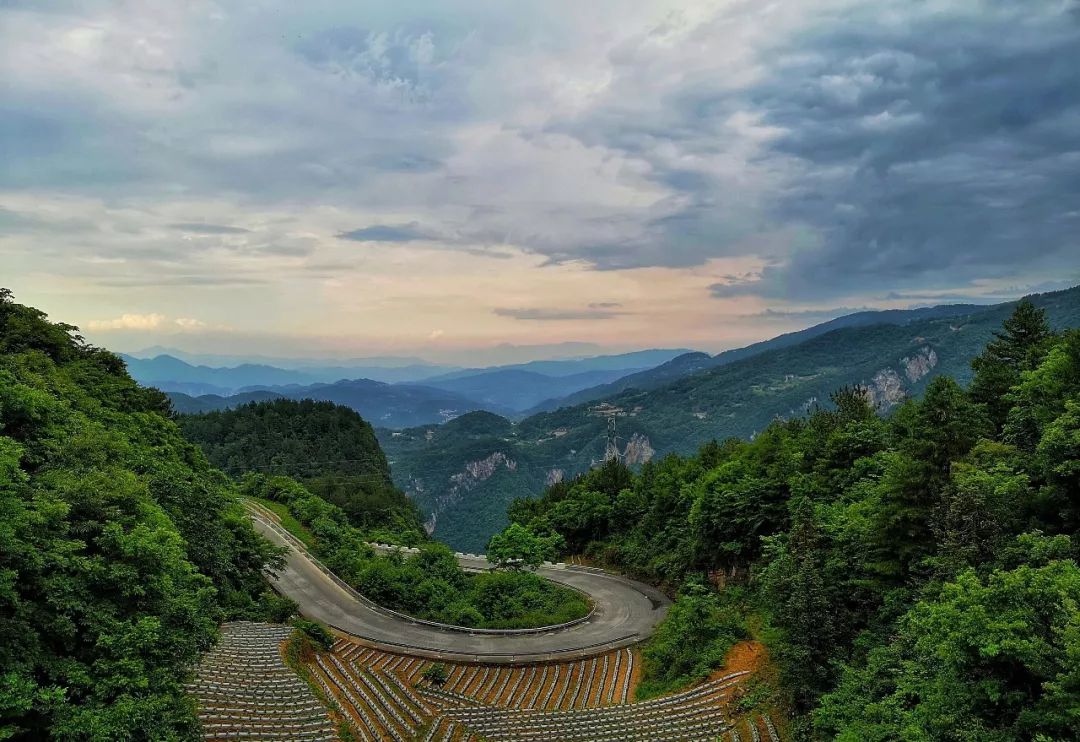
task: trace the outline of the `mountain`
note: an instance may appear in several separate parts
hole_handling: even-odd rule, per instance
[[[534,407],[547,400],[558,400],[585,389],[597,387],[631,374],[649,369],[686,353],[685,349],[650,349],[628,353],[562,360],[544,360],[486,368],[464,369],[425,379],[424,385],[458,393],[476,400],[489,409],[501,408],[521,412]]]
[[[543,412],[607,397],[631,388],[643,389],[654,388],[691,374],[753,356],[766,351],[789,347],[838,329],[885,324],[902,325],[917,321],[970,314],[985,309],[985,305],[965,304],[954,304],[903,310],[871,310],[858,312],[833,319],[805,329],[785,334],[740,348],[723,351],[713,356],[699,352],[689,352],[675,357],[664,363],[637,373],[627,375],[613,382],[582,390],[561,398],[554,397],[543,402],[528,412]]]
[[[551,377],[565,377],[578,375],[592,371],[622,371],[627,372],[652,368],[691,351],[687,349],[647,349],[627,353],[568,359],[541,360],[482,368],[462,369],[429,378],[426,383],[460,378],[498,371],[523,371]]]
[[[234,366],[219,366],[195,365],[171,355],[162,354],[149,358],[141,358],[127,355],[123,356],[131,376],[144,385],[153,386],[167,392],[179,392],[187,394],[216,394],[227,395],[257,387],[327,383],[345,379],[369,379],[386,383],[410,382],[447,372],[451,367],[429,365],[421,363],[395,367],[347,365],[320,366],[316,365],[298,368],[285,368],[264,364],[245,363]]]
[[[234,367],[247,364],[266,365],[284,369],[302,370],[312,368],[356,368],[401,369],[412,367],[426,369],[433,375],[445,373],[458,369],[454,366],[430,362],[422,358],[409,356],[374,356],[351,358],[285,357],[256,355],[240,355],[193,353],[171,347],[156,345],[126,355],[142,359],[148,359],[161,355],[168,355],[194,365],[201,365],[217,367]]]
[[[449,378],[425,380],[424,385],[460,394],[475,400],[492,409],[504,408],[517,412],[526,410],[549,398],[561,398],[587,388],[613,381],[638,369],[593,370],[562,376],[552,376],[520,369],[502,369]]]
[[[179,417],[177,421],[184,436],[201,447],[210,462],[237,479],[248,472],[289,476],[300,481],[314,494],[340,507],[353,525],[365,529],[390,527],[400,532],[422,537],[419,517],[414,504],[392,484],[389,466],[370,424],[352,409],[329,402],[277,399],[243,405],[232,409]]]
[[[328,399],[349,405],[383,425],[397,427],[441,421],[467,410],[484,409],[512,414],[528,409],[547,399],[557,398],[606,383],[677,355],[682,350],[648,350],[633,353],[569,360],[541,361],[484,369],[456,369],[424,364],[395,367],[323,367],[287,368],[249,363],[231,367],[195,365],[166,353],[147,358],[123,356],[130,374],[140,383],[168,392],[178,412],[193,413],[232,408],[250,402],[278,397]],[[382,388],[391,382],[403,388],[395,392]],[[428,378],[421,386],[412,382],[415,376]],[[409,403],[420,405],[410,414]]]
[[[258,391],[228,396],[213,394],[194,396],[180,392],[170,392],[166,393],[172,404],[173,409],[179,414],[194,414],[229,409],[250,403],[282,398],[282,395],[271,392]]]
[[[413,384],[417,382],[473,398],[492,408],[520,412],[551,398],[556,398],[613,381],[627,374],[646,369],[669,360],[685,351],[655,349],[622,354],[565,360],[552,360],[486,368],[465,369],[429,364],[419,359],[380,357],[333,365],[297,359],[278,359],[286,366],[246,362],[235,365],[216,366],[192,363],[196,357],[235,361],[241,357],[176,355],[156,352],[167,348],[154,347],[142,352],[155,355],[122,355],[131,376],[141,383],[169,393],[177,393],[194,397],[209,395],[228,396],[244,392],[283,386],[304,386],[354,379],[364,379],[387,383]]]
[[[428,425],[401,431],[376,430],[383,448],[387,453],[395,483],[411,497],[426,515],[426,528],[456,548],[475,553],[482,552],[491,534],[505,526],[507,506],[514,498],[536,496],[543,489],[546,468],[537,451],[522,443],[512,421],[489,412],[479,411],[466,414],[442,425]]]
[[[457,419],[451,427],[428,426],[396,432],[378,431],[396,482],[422,507],[437,537],[462,550],[482,550],[488,537],[507,522],[500,509],[516,493],[539,494],[541,486],[578,474],[606,456],[608,415],[614,415],[619,449],[631,465],[671,452],[689,453],[710,439],[753,436],[775,418],[797,416],[816,404],[827,404],[830,394],[843,386],[863,385],[883,412],[907,396],[919,395],[931,378],[944,372],[965,384],[971,375],[969,364],[1008,315],[1016,302],[989,306],[938,307],[886,314],[884,322],[871,322],[875,313],[862,313],[742,349],[729,351],[722,363],[695,354],[684,367],[692,369],[689,374],[652,386],[624,388],[601,398],[530,416],[515,424],[491,415]],[[1080,326],[1080,287],[1031,297],[1055,328]]]
[[[171,384],[186,385],[211,385],[227,392],[247,386],[261,385],[310,384],[321,380],[307,373],[258,364],[243,364],[232,368],[221,367],[195,366],[169,355],[161,355],[146,359],[123,356],[131,376],[141,383],[157,387],[165,391],[185,391],[181,388],[172,388]]]
[[[366,419],[388,428],[400,428],[446,421],[469,411],[482,409],[484,405],[457,393],[420,385],[384,383],[367,379],[340,380],[332,384],[294,385],[261,387],[228,397],[212,395],[194,397],[175,393],[169,395],[178,413],[195,413],[234,408],[250,402],[281,398],[297,400],[308,399],[333,402],[353,409]],[[494,411],[509,414],[512,410],[492,405]]]

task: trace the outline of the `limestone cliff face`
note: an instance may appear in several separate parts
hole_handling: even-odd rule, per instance
[[[894,368],[885,368],[877,372],[872,379],[869,389],[872,403],[878,408],[886,409],[905,399],[906,394],[902,380]]]
[[[624,462],[628,465],[642,464],[651,460],[655,453],[655,451],[650,442],[648,437],[639,433],[634,433],[630,438],[626,446],[623,454]]]
[[[517,470],[517,462],[498,450],[485,458],[466,462],[460,471],[450,476],[450,486],[443,494],[436,498],[430,509],[430,514],[424,526],[430,535],[434,530],[440,513],[456,504],[461,499],[462,495],[493,476],[501,467],[512,472]],[[417,479],[411,479],[406,492],[411,495],[424,493],[424,483]]]
[[[901,359],[900,363],[904,370],[905,375],[910,383],[914,383],[927,375],[938,364],[938,357],[936,351],[932,348],[928,346],[923,346],[915,355]]]
[[[909,386],[927,376],[938,363],[938,356],[935,350],[929,346],[923,346],[915,354],[901,358],[896,367],[886,367],[879,370],[864,389],[865,394],[869,402],[879,409],[885,410],[900,402],[908,396]]]

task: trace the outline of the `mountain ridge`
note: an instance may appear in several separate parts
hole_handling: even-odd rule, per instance
[[[448,435],[437,426],[379,434],[396,482],[434,518],[435,535],[464,550],[483,549],[487,536],[504,525],[505,517],[498,514],[515,497],[538,495],[538,487],[578,474],[606,456],[608,420],[597,407],[615,411],[620,450],[629,463],[639,463],[670,452],[687,453],[713,438],[752,436],[777,416],[791,417],[827,400],[832,392],[844,386],[864,385],[885,410],[906,397],[918,395],[932,378],[944,372],[964,384],[971,376],[969,361],[981,350],[1016,302],[993,305],[919,310],[906,322],[901,314],[890,314],[891,323],[868,323],[864,314],[847,325],[839,321],[794,343],[787,340],[742,356],[683,376],[653,388],[628,388],[607,396],[533,415],[488,434],[478,424],[467,439]],[[1076,288],[1029,297],[1038,306],[1046,308],[1053,327],[1080,326],[1080,289]]]
[[[697,352],[683,354],[653,368],[629,375],[608,384],[584,390],[560,399],[550,399],[527,411],[529,415],[602,398],[629,388],[652,388],[685,376],[749,357],[768,350],[790,346],[837,329],[878,324],[907,324],[918,320],[967,314],[995,305],[961,304],[949,304],[931,307],[920,307],[912,309],[866,310],[840,316],[807,328],[786,333],[742,347],[725,350],[713,355]]]

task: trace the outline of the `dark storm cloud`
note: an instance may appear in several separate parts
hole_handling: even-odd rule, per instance
[[[822,299],[900,288],[945,288],[1027,274],[1047,274],[1080,264],[1080,99],[1080,13],[1077,4],[1046,0],[1018,3],[994,1],[923,4],[885,0],[831,12],[809,5],[790,8],[806,21],[755,49],[760,71],[747,85],[726,85],[723,75],[671,74],[669,87],[656,90],[656,107],[639,111],[630,101],[634,76],[648,75],[650,37],[613,53],[615,93],[586,115],[547,125],[593,146],[606,147],[649,163],[648,178],[670,190],[671,198],[642,213],[641,229],[631,236],[609,241],[571,243],[540,250],[557,261],[584,259],[601,269],[656,265],[679,267],[699,264],[712,257],[754,253],[770,261],[758,280],[717,284],[713,294]],[[726,154],[737,153],[746,131],[732,124],[740,115],[769,132],[733,172],[724,171]],[[783,228],[797,231],[787,242],[747,248],[747,238]],[[721,52],[723,45],[711,26],[733,19],[720,13],[693,33]],[[749,7],[731,14],[752,17],[759,9]]]
[[[787,132],[772,145],[773,153],[794,158],[802,170],[773,210],[778,219],[811,225],[822,238],[818,247],[795,253],[787,265],[766,267],[759,282],[719,288],[717,295],[744,293],[813,298],[867,291],[879,287],[950,287],[978,278],[1003,278],[1035,269],[1077,268],[1080,248],[1080,19],[1057,4],[1033,2],[979,16],[938,14],[903,24],[881,24],[855,15],[843,30],[825,30],[808,36],[777,63],[772,79],[753,94],[768,122]]]

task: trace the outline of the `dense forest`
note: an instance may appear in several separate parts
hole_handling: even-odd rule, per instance
[[[292,606],[270,593],[261,572],[281,555],[253,531],[226,477],[211,467],[197,447],[185,441],[170,417],[168,401],[161,393],[136,385],[117,356],[84,343],[71,326],[49,322],[43,313],[14,302],[9,291],[0,290],[0,739],[193,739],[201,737],[191,703],[182,687],[199,655],[216,640],[218,623],[228,618],[285,618]]]
[[[279,400],[251,403],[233,409],[179,417],[180,427],[186,437],[200,446],[211,462],[235,477],[251,472],[289,476],[303,483],[308,490],[341,508],[354,526],[368,530],[379,528],[392,530],[408,543],[415,543],[426,538],[416,507],[391,481],[389,466],[372,428],[359,414],[347,407],[328,402]]]
[[[560,535],[568,550],[678,590],[676,605],[645,651],[644,696],[702,677],[742,636],[763,639],[778,670],[783,703],[793,712],[795,736],[805,739],[878,740],[1080,740],[1080,456],[1080,330],[1052,332],[1041,310],[1022,301],[973,363],[967,389],[945,375],[930,380],[921,401],[908,400],[882,417],[861,387],[846,387],[806,415],[767,424],[753,439],[706,443],[693,457],[668,456],[632,472],[615,462],[549,488],[541,499],[515,501],[509,519],[540,537]]]

